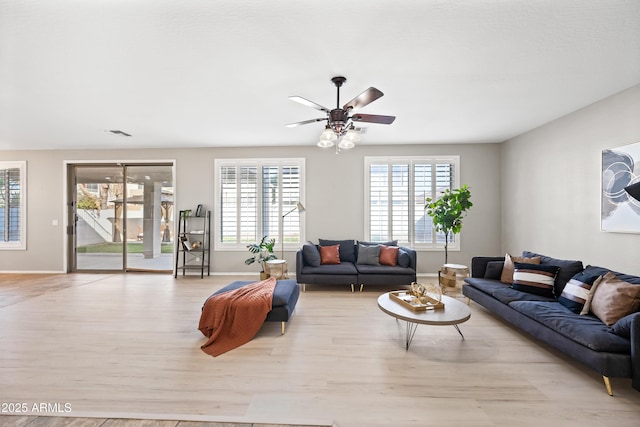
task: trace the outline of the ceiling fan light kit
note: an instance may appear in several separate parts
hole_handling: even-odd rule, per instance
[[[326,125],[317,145],[322,148],[328,148],[336,145],[336,154],[340,150],[347,150],[353,148],[357,142],[361,140],[359,130],[354,126],[354,122],[364,122],[384,124],[391,124],[395,120],[395,116],[391,116],[364,114],[357,114],[350,116],[351,111],[365,106],[384,95],[381,91],[373,87],[371,87],[364,91],[340,108],[340,87],[346,82],[346,78],[341,76],[336,76],[331,79],[337,90],[337,105],[335,109],[330,110],[323,106],[299,96],[290,96],[289,99],[303,105],[308,106],[326,113],[326,118],[320,118],[307,120],[285,125],[288,127],[292,127],[326,120]],[[335,143],[340,137],[340,142]]]

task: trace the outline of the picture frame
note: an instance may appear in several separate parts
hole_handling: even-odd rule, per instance
[[[629,233],[640,233],[640,201],[631,196],[625,189],[631,185],[640,182],[640,142],[618,147],[602,150],[602,166],[601,213],[601,231],[606,232]]]
[[[198,204],[195,212],[195,216],[198,217],[203,216],[204,213],[203,206],[202,204]]]

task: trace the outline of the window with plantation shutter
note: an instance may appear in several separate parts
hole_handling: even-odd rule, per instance
[[[26,249],[26,162],[22,161],[13,162],[15,161],[6,162],[0,161],[0,250],[22,250]]]
[[[282,249],[280,238],[280,228],[282,223],[282,235],[286,250],[298,249],[303,240],[303,224],[300,213],[295,209],[297,202],[302,202],[303,194],[304,159],[267,159],[263,160],[251,159],[219,159],[215,161],[217,213],[219,217],[215,219],[214,240],[216,249],[245,250],[247,245],[258,241],[264,236],[276,239],[276,248]]]
[[[459,178],[456,173],[459,162],[459,156],[436,156],[432,157],[365,157],[365,240],[378,241],[398,240],[402,244],[421,249],[442,248],[446,237],[441,233],[435,233],[433,229],[431,219],[425,212],[426,197],[436,198],[444,189],[457,187]],[[460,246],[452,238],[448,246],[455,249]]]

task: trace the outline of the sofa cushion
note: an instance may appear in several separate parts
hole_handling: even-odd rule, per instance
[[[610,332],[610,328],[603,324],[599,319],[592,315],[581,316],[577,315],[561,304],[557,302],[523,301],[516,301],[509,304],[511,308],[544,325],[556,332],[595,351],[601,351],[615,353],[629,353],[631,349],[629,340]]]
[[[517,262],[533,264],[540,264],[540,257],[523,257],[513,256],[508,253],[505,255],[505,259],[500,279],[502,283],[509,284],[513,284],[514,263]]]
[[[381,265],[395,266],[398,262],[399,247],[395,246],[391,246],[381,245],[380,248],[380,254],[379,261]]]
[[[547,265],[553,265],[561,268],[556,278],[555,287],[555,295],[561,295],[565,285],[574,275],[580,272],[584,269],[582,262],[577,260],[566,260],[554,258],[528,251],[523,251],[522,256],[525,257],[540,257],[541,261],[540,264]]]
[[[573,312],[577,314],[587,314],[590,303],[594,292],[596,288],[595,286],[601,277],[602,276],[594,276],[587,274],[583,271],[573,276],[566,285],[558,298],[558,302],[559,302]]]
[[[554,285],[556,276],[558,273],[559,267],[548,265],[532,264],[515,262],[514,265],[513,283],[512,288],[522,291],[539,295],[550,297],[554,297]]]
[[[339,254],[340,252],[340,261],[345,262],[350,262],[355,263],[356,261],[355,245],[354,240],[335,240],[319,239],[319,246],[332,246],[338,244],[340,245]]]
[[[501,279],[502,270],[504,265],[504,261],[490,261],[486,263],[486,268],[484,278],[488,279],[497,280]]]
[[[391,246],[397,246],[398,244],[398,240],[391,240],[393,241],[381,242],[359,241],[357,242],[359,245],[370,246],[380,245]]]
[[[622,318],[629,314],[637,311],[640,306],[640,286],[635,284],[629,283],[621,280],[612,272],[607,272],[597,286],[591,302],[590,310],[594,314],[608,326],[612,325]]]
[[[411,263],[411,258],[408,252],[407,252],[401,248],[400,247],[398,254],[398,265],[401,267],[409,267]]]
[[[480,278],[466,278],[465,281],[468,285],[478,289],[485,293],[490,295],[505,304],[515,301],[554,301],[555,299],[534,294],[523,292],[512,288],[496,280],[492,280]]]
[[[360,275],[361,274],[373,275],[377,274],[384,275],[390,274],[394,275],[398,274],[407,275],[415,275],[415,271],[411,268],[407,267],[396,266],[376,265],[369,265],[357,264],[356,267]]]
[[[356,264],[361,265],[361,264],[372,265],[380,265],[379,259],[381,246],[379,245],[363,245],[359,244],[357,259]]]
[[[319,250],[321,259],[321,264],[324,265],[340,264],[339,247],[341,246],[338,244],[334,245],[328,246],[320,246]]]
[[[317,267],[309,266],[303,266],[301,273],[304,274],[315,274],[338,275],[357,275],[358,271],[353,263],[343,262],[339,264],[333,264],[321,265]]]
[[[302,248],[304,260],[306,264],[317,267],[321,264],[321,259],[319,250],[317,246],[311,242],[306,242]]]

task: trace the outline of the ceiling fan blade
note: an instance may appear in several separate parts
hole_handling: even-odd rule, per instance
[[[327,120],[327,118],[316,118],[318,119],[313,119],[297,122],[284,125],[287,127],[295,127],[306,124],[313,123],[321,121]]]
[[[297,96],[291,96],[287,99],[293,100],[291,101],[297,102],[303,105],[311,107],[321,111],[327,112],[331,111],[327,108],[318,104],[301,97]]]
[[[396,117],[394,116],[379,115],[363,114],[354,114],[350,119],[356,122],[366,122],[384,124],[389,124],[393,123]]]
[[[371,87],[361,93],[346,104],[344,105],[343,109],[348,110],[349,108],[356,109],[361,108],[376,100],[384,95],[381,91],[373,87]]]

